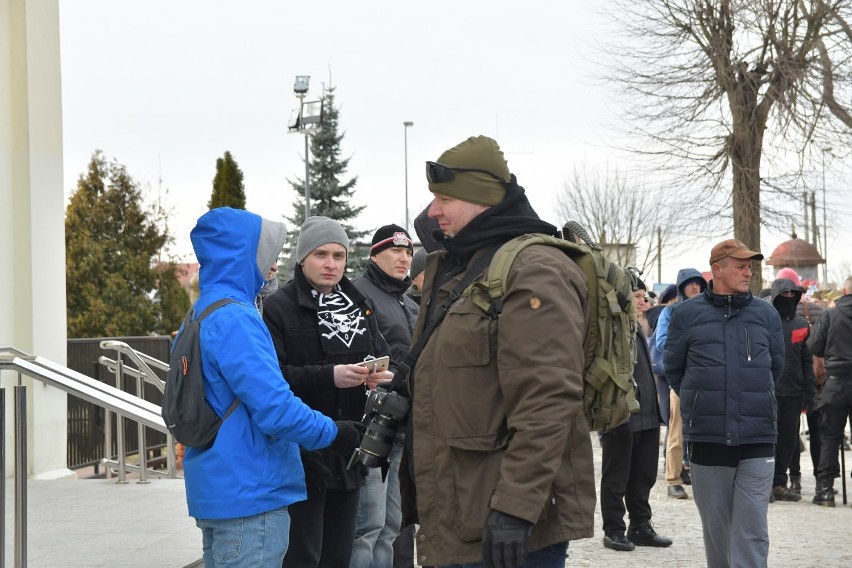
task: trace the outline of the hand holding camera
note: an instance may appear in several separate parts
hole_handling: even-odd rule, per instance
[[[336,437],[329,446],[329,449],[344,457],[350,457],[360,444],[366,428],[363,423],[352,421],[342,421],[335,421],[338,428],[338,433]]]

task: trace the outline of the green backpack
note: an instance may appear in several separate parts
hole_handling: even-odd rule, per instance
[[[574,222],[569,222],[562,231],[569,240],[537,233],[527,234],[515,238],[500,247],[492,259],[485,279],[473,283],[464,292],[479,307],[497,318],[502,310],[502,301],[509,272],[516,257],[525,248],[532,245],[544,245],[556,247],[564,251],[585,275],[588,292],[587,305],[593,311],[585,347],[584,384],[583,396],[585,416],[591,430],[602,431],[619,426],[627,421],[631,413],[638,411],[633,370],[636,353],[635,343],[637,324],[635,308],[631,300],[633,278],[627,270],[604,258],[601,247],[590,240],[584,229]],[[585,240],[585,245],[573,241],[575,234]],[[576,325],[575,321],[565,325]]]

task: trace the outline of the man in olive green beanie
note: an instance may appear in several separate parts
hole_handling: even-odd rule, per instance
[[[488,137],[479,135],[468,139],[443,153],[436,162],[427,162],[427,179],[429,183],[429,190],[434,193],[439,193],[481,205],[492,206],[501,202],[506,194],[506,188],[511,176],[507,163],[496,141]],[[451,176],[450,180],[430,179],[435,171]]]
[[[591,442],[582,402],[588,291],[582,271],[559,249],[535,244],[521,250],[509,268],[499,318],[475,300],[475,293],[461,293],[469,286],[486,286],[487,268],[499,246],[529,233],[557,234],[556,227],[538,218],[495,140],[476,135],[442,153],[436,162],[426,162],[427,187],[435,195],[426,215],[440,227],[433,235],[439,249],[427,257],[421,309],[414,335],[423,345],[409,378],[412,397],[406,458],[414,463],[399,470],[406,520],[420,524],[416,539],[419,564],[437,566],[476,563],[486,566],[564,566],[569,539],[592,537],[596,496]]]

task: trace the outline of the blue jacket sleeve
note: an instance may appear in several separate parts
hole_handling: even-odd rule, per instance
[[[656,333],[656,346],[659,351],[664,352],[669,327],[671,318],[672,306],[667,306],[660,314],[657,324]]]
[[[285,439],[311,450],[327,447],[337,435],[337,427],[331,419],[310,408],[294,395],[281,373],[269,332],[260,317],[251,307],[235,304],[218,310],[203,322],[201,337],[206,374],[211,378],[212,390],[207,397],[220,413],[230,405],[235,395],[245,407],[250,418],[264,434]],[[228,399],[228,390],[233,395]]]
[[[682,314],[671,309],[666,309],[661,315],[658,330],[663,323],[665,323],[663,339],[664,367],[667,381],[676,394],[680,397],[680,388],[686,365],[686,336]],[[660,345],[659,336],[656,344]],[[662,321],[665,315],[665,322]],[[672,333],[668,333],[670,328]],[[671,338],[667,339],[668,334]]]

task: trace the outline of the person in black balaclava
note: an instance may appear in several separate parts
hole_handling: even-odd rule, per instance
[[[772,496],[776,501],[800,501],[802,496],[787,487],[788,478],[786,473],[794,454],[798,449],[800,415],[803,410],[813,409],[816,386],[811,352],[806,343],[809,333],[809,327],[807,321],[796,313],[796,308],[804,291],[789,279],[779,278],[774,281],[771,287],[771,301],[781,317],[782,325],[785,340],[785,365],[782,377],[776,388],[778,434]]]

